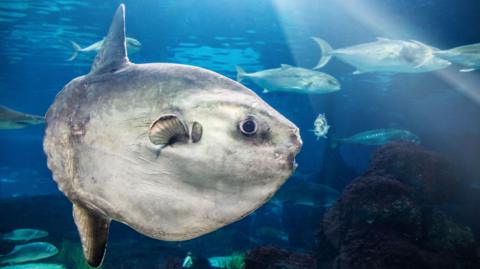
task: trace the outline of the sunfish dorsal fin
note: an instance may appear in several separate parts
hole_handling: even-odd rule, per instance
[[[125,7],[122,3],[118,8],[113,18],[108,34],[104,40],[102,46],[97,55],[91,68],[90,74],[99,74],[116,71],[129,63],[126,46],[125,25]]]
[[[78,204],[73,204],[73,211],[74,221],[77,227],[80,237],[82,245],[84,256],[89,265],[93,267],[99,267],[102,263],[106,249],[110,220],[107,219],[93,212]]]

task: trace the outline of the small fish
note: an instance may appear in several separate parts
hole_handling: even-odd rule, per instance
[[[58,249],[53,245],[49,243],[43,242],[34,242],[36,243],[31,243],[20,245],[15,246],[13,250],[9,253],[0,257],[0,264],[13,264],[39,260],[51,257],[58,253]]]
[[[0,267],[0,269],[65,269],[64,265],[59,264],[45,263],[29,263],[25,264],[19,264]]]
[[[192,268],[193,266],[193,262],[192,253],[190,252],[189,251],[187,255],[184,259],[182,264],[182,268]]]
[[[80,47],[80,45],[73,41],[70,41],[71,44],[74,50],[73,54],[72,55],[67,61],[73,61],[77,57],[79,53],[83,53],[98,52],[102,46],[104,42],[105,38],[103,39],[83,48]],[[129,55],[135,53],[140,50],[141,44],[138,40],[135,39],[130,37],[126,37],[126,42]]]
[[[247,73],[240,67],[236,66],[237,74],[237,81],[241,82],[243,79],[248,79],[257,85],[263,88],[265,93],[276,91],[312,94],[323,94],[337,91],[341,89],[341,85],[333,76],[320,72],[298,67],[282,64],[280,68],[271,69],[260,71],[253,73]]]
[[[456,64],[463,66],[464,67],[458,71],[463,72],[469,72],[474,71],[480,68],[480,42],[475,44],[467,45],[454,48],[447,50],[439,50],[434,52],[434,55],[438,57],[449,61]]]
[[[319,46],[322,52],[322,56],[317,65],[313,69],[318,69],[326,65],[330,60],[334,56],[344,62],[358,68],[352,74],[359,74],[369,72],[417,73],[430,72],[448,67],[452,62],[435,57],[434,53],[437,49],[415,40],[408,41],[400,40],[394,40],[386,38],[378,38],[373,42],[364,43],[344,48],[334,49],[323,39],[311,37]]]
[[[314,129],[312,130],[318,141],[321,138],[327,138],[327,136],[326,136],[328,132],[330,127],[325,116],[325,114],[319,114],[315,120],[314,123]]]
[[[350,144],[359,144],[363,145],[374,146],[383,145],[393,141],[407,141],[419,144],[420,140],[418,136],[407,130],[399,129],[376,129],[359,133],[347,138],[333,139],[331,146],[334,148],[341,144],[347,143]]]
[[[238,267],[232,267],[229,265],[235,264],[241,266],[239,268],[242,268],[242,264],[244,263],[244,256],[240,254],[235,254],[231,256],[219,256],[207,258],[211,266],[215,268],[236,268]]]
[[[22,241],[24,242],[45,237],[48,236],[48,232],[42,230],[34,229],[17,229],[10,232],[1,236],[1,239],[11,241]]]
[[[31,125],[36,125],[45,123],[43,116],[40,116],[28,114],[22,112],[16,111],[7,107],[0,105],[0,129],[6,130],[11,129],[19,129],[24,128]]]
[[[326,185],[315,183],[295,175],[294,175],[285,186],[282,187],[279,192],[275,195],[271,201],[274,204],[282,209],[285,202],[290,202],[296,205],[302,205],[317,208],[329,207],[337,200],[340,195],[340,192]]]
[[[288,233],[285,232],[276,228],[265,226],[267,227],[262,227],[255,229],[255,235],[257,238],[272,239],[282,241],[288,241],[289,237]]]

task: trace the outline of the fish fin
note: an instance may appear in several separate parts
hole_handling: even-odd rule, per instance
[[[178,141],[184,141],[188,140],[188,128],[183,121],[179,119],[179,117],[173,114],[166,114],[161,116],[156,120],[152,123],[149,129],[148,134],[150,141],[155,145],[170,145]]]
[[[330,60],[332,56],[331,54],[333,50],[333,48],[324,40],[320,38],[314,37],[311,38],[319,45],[319,46],[321,50],[321,55],[322,55],[318,63],[313,69],[319,69],[326,65]]]
[[[103,43],[101,48],[98,53],[91,68],[90,74],[100,74],[110,72],[114,72],[130,63],[127,54],[125,35],[125,4],[120,4],[113,18],[108,34]]]
[[[477,70],[473,68],[464,68],[466,69],[461,69],[458,71],[463,72],[471,72]]]
[[[365,72],[358,70],[356,70],[351,74],[356,75],[362,74]]]
[[[80,235],[84,256],[88,264],[94,267],[98,267],[102,264],[106,249],[107,242],[110,223],[110,220],[80,205],[73,203],[73,212],[74,220]]]
[[[80,45],[73,41],[70,41],[71,44],[73,49],[74,49],[74,51],[70,58],[69,58],[65,61],[73,61],[78,55],[81,49]]]
[[[238,81],[236,82],[241,82],[245,77],[246,73],[247,74],[245,70],[239,66],[235,66],[237,74],[236,80]]]
[[[282,69],[287,68],[292,68],[293,66],[286,64],[282,64],[280,65]]]
[[[271,91],[265,88],[264,88],[262,92],[263,93],[267,93],[271,92]]]
[[[376,40],[379,41],[390,41],[391,39],[383,37],[376,37]]]

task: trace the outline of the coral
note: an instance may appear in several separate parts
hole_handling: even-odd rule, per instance
[[[279,268],[290,269],[317,269],[317,264],[316,259],[311,255],[303,253],[293,253],[283,249],[279,249],[274,247],[267,247],[263,246],[252,250],[246,254],[245,259],[245,269],[275,269]]]
[[[452,164],[443,157],[430,151],[425,150],[418,145],[408,142],[393,142],[378,149],[375,153],[365,176],[388,176],[408,185],[416,188],[426,198],[435,203],[443,203],[447,202],[455,196],[460,188],[460,180]]]
[[[480,259],[475,251],[474,238],[470,229],[453,221],[436,207],[435,204],[449,201],[455,194],[459,181],[450,165],[440,156],[422,149],[418,146],[407,143],[392,143],[377,150],[367,173],[351,182],[345,189],[341,197],[324,216],[317,241],[325,246],[331,245],[335,251],[329,250],[330,255],[320,256],[320,262],[325,263],[331,262],[334,268],[343,269],[362,269],[433,268],[437,269],[458,268],[480,268]]]

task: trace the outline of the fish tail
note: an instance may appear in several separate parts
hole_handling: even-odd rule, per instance
[[[330,45],[329,43],[322,39],[317,37],[312,37],[312,38],[319,46],[321,50],[321,57],[318,63],[313,69],[319,69],[326,65],[330,60],[332,56],[332,53],[333,49]]]
[[[71,44],[73,49],[74,49],[74,51],[71,57],[66,60],[68,61],[72,61],[77,57],[79,52],[81,49],[80,45],[73,41],[70,41]]]
[[[236,78],[238,82],[240,82],[244,79],[246,72],[244,69],[239,66],[236,66],[237,78]]]

